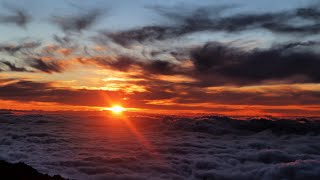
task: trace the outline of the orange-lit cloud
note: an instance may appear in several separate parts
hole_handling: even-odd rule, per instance
[[[224,36],[213,41],[209,38],[205,41],[193,37],[194,33],[202,33],[206,31],[213,33],[222,31],[236,37],[238,32],[246,32],[250,29],[257,31],[262,29],[276,34],[283,33],[289,36],[300,34],[308,37],[313,35],[317,24],[312,23],[315,19],[307,14],[303,14],[297,9],[293,9],[287,12],[266,14],[247,14],[243,16],[237,16],[231,15],[227,18],[222,16],[212,16],[211,11],[203,11],[199,14],[199,9],[192,9],[187,13],[178,10],[174,13],[169,12],[155,8],[162,16],[171,18],[175,23],[164,25],[148,25],[131,29],[108,31],[102,30],[93,34],[86,32],[99,21],[103,11],[99,9],[72,15],[57,15],[50,18],[50,22],[60,28],[62,35],[47,35],[53,38],[50,42],[41,42],[36,40],[20,41],[13,43],[5,43],[0,45],[0,100],[11,102],[0,107],[4,108],[12,107],[16,103],[18,107],[28,109],[23,103],[30,104],[30,107],[42,109],[63,109],[67,107],[71,109],[102,108],[117,103],[130,108],[163,112],[207,112],[233,114],[267,114],[316,115],[319,109],[320,95],[320,72],[317,68],[320,66],[319,41],[307,39],[296,40],[295,36],[289,41],[277,41],[264,45],[254,42],[249,44],[244,40],[227,40]],[[15,23],[20,26],[25,26],[29,21],[28,17],[24,11],[17,11],[11,16],[0,17],[0,23]],[[294,27],[284,22],[296,20],[311,23],[308,27],[298,25]],[[220,11],[227,11],[231,7],[219,9],[218,15]],[[36,103],[47,103],[48,106],[42,106]],[[272,27],[268,26],[270,22],[274,23]]]
[[[144,85],[145,91],[138,90],[134,91],[124,90],[119,89],[111,90],[83,88],[81,89],[56,87],[53,84],[28,81],[9,80],[1,82],[0,89],[0,99],[10,101],[11,108],[15,102],[16,106],[21,108],[25,107],[22,102],[26,102],[34,104],[27,109],[33,107],[48,110],[56,110],[65,108],[81,110],[86,109],[100,109],[104,107],[108,107],[114,104],[120,104],[128,108],[145,109],[151,109],[155,112],[160,112],[175,113],[182,112],[186,113],[207,112],[225,114],[234,114],[239,113],[249,115],[257,114],[280,115],[288,114],[293,115],[302,115],[304,111],[306,115],[318,115],[320,105],[319,96],[320,92],[314,89],[312,85],[306,89],[292,88],[299,85],[292,85],[290,92],[287,88],[288,84],[282,89],[277,86],[264,87],[260,90],[254,91],[248,87],[239,91],[231,88],[225,87],[215,91],[204,91],[201,89],[185,90],[185,93],[179,93],[183,90],[182,86],[175,89],[172,83],[169,87],[165,84],[160,84],[148,86],[147,84]],[[50,106],[40,106],[46,103]],[[10,106],[7,103],[6,107]]]

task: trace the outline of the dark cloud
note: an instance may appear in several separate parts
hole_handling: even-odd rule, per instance
[[[147,40],[162,39],[168,38],[172,36],[174,33],[174,29],[168,26],[169,27],[155,26],[146,26],[148,27],[137,28],[139,29],[130,30],[119,32],[107,33],[109,32],[102,32],[102,35],[108,36],[110,38],[115,42],[125,47],[129,45],[134,41],[138,42],[142,42]]]
[[[91,59],[84,61],[80,59],[80,62],[83,63],[94,63],[100,66],[104,67],[121,71],[128,71],[131,67],[135,65],[138,66],[142,64],[137,60],[131,57],[127,56],[120,56],[116,58],[106,57],[100,58],[102,57],[92,57]]]
[[[147,75],[154,74],[176,75],[177,74],[188,76],[199,80],[192,85],[201,86],[237,85],[258,84],[268,81],[305,82],[319,82],[320,76],[316,68],[319,66],[319,55],[316,51],[316,47],[320,44],[316,41],[312,41],[300,42],[295,42],[272,46],[269,48],[261,49],[245,50],[217,42],[211,42],[207,43],[201,47],[194,48],[190,51],[189,49],[156,50],[146,53],[142,51],[142,57],[134,57],[127,53],[116,52],[116,57],[111,58],[104,55],[95,57],[94,50],[92,54],[88,53],[86,54],[92,57],[92,62],[103,67],[124,71],[130,71],[132,67],[138,67],[144,71]],[[317,6],[296,9],[284,12],[257,14],[246,14],[226,15],[221,13],[230,7],[213,8],[211,7],[197,9],[191,13],[177,11],[161,8],[153,8],[163,16],[169,17],[177,22],[172,25],[160,26],[148,26],[131,30],[120,32],[105,33],[105,35],[122,45],[127,46],[134,41],[141,42],[151,40],[161,40],[173,37],[178,37],[182,35],[205,30],[222,31],[234,32],[254,28],[264,28],[272,23],[281,24],[298,16],[302,20],[309,20],[316,21],[318,11]],[[24,54],[18,59],[25,59],[26,64],[40,71],[48,73],[58,72],[59,73],[64,71],[64,63],[54,60],[43,61],[41,56],[54,56],[54,50],[49,49],[47,54],[36,52],[29,52],[29,50],[34,49],[39,46],[39,43],[28,43],[19,45],[4,45],[0,46],[0,51],[5,52],[11,55]],[[97,19],[101,15],[101,11],[96,10],[68,17],[61,16],[52,18],[65,32],[75,31],[79,32],[90,27]],[[57,48],[76,48],[71,36],[58,36],[56,35],[52,38],[58,43]],[[183,61],[190,58],[194,67],[183,68]],[[174,62],[168,59],[164,59],[162,55],[168,55],[180,63]],[[74,52],[68,51],[68,56]],[[272,28],[277,28],[275,24]],[[83,50],[87,53],[87,48]],[[51,57],[53,59],[57,57]]]
[[[195,105],[194,107],[185,107],[185,109],[193,109],[213,110],[212,108],[198,105],[202,103],[232,106],[236,105],[245,106],[298,106],[319,105],[320,95],[320,91],[314,90],[305,90],[294,87],[281,87],[269,89],[265,88],[256,91],[244,90],[240,91],[235,89],[231,90],[227,87],[215,90],[216,89],[206,89],[192,86],[188,83],[180,82],[181,83],[171,82],[164,80],[151,79],[147,81],[136,82],[136,84],[145,88],[147,92],[136,92],[129,97],[138,101],[131,103],[134,105],[141,107],[146,105],[140,102],[140,100],[151,101],[167,100],[172,105],[162,105],[158,104],[152,108],[166,109],[169,108],[180,109],[180,106]],[[302,108],[300,112],[304,112]]]
[[[317,68],[320,64],[320,56],[317,50],[319,43],[318,41],[297,41],[295,42],[289,42],[281,44],[275,44],[266,48],[257,48],[249,50],[235,46],[231,43],[210,42],[198,47],[167,51],[167,50],[162,51],[150,52],[150,58],[146,55],[143,57],[138,58],[128,55],[121,55],[121,53],[116,57],[101,56],[97,57],[92,56],[91,58],[79,61],[83,63],[93,63],[103,67],[128,72],[133,67],[139,67],[146,75],[139,78],[149,79],[150,75],[181,75],[193,78],[197,81],[189,84],[181,81],[181,84],[198,87],[229,85],[238,85],[236,86],[263,84],[267,82],[298,83],[316,83],[320,81],[320,74]],[[172,60],[162,59],[159,53],[169,54],[178,61],[174,62]],[[185,66],[190,60],[191,65]]]
[[[58,25],[63,31],[68,32],[80,32],[89,28],[95,23],[102,14],[103,13],[99,10],[93,10],[78,14],[77,15],[67,16],[56,16],[52,17],[52,22]]]
[[[315,83],[320,81],[320,74],[317,68],[320,64],[320,57],[316,50],[320,43],[316,41],[289,42],[282,44],[276,44],[266,48],[258,48],[251,50],[246,50],[242,48],[237,48],[230,44],[215,42],[209,42],[200,47],[178,51],[185,56],[189,57],[194,67],[183,67],[184,60],[178,57],[179,64],[168,60],[154,59],[140,59],[128,56],[120,56],[113,59],[107,58],[93,58],[89,60],[99,65],[109,68],[124,71],[129,71],[131,67],[135,66],[139,67],[147,74],[144,78],[148,79],[147,75],[152,75],[162,74],[169,75],[183,75],[191,77],[198,81],[188,85],[193,86],[210,86],[233,85],[248,85],[265,83],[266,81],[273,82],[279,81],[290,83],[302,83],[313,82]],[[172,49],[171,54],[175,55]]]
[[[134,42],[140,42],[156,40],[161,40],[180,37],[181,36],[197,32],[206,31],[218,31],[230,33],[261,29],[265,29],[275,33],[280,33],[289,35],[296,34],[312,35],[320,31],[319,22],[319,8],[317,4],[313,7],[299,8],[282,12],[266,13],[241,13],[230,15],[220,15],[228,9],[232,8],[233,6],[218,7],[198,8],[191,12],[174,9],[174,10],[166,8],[152,8],[162,15],[173,21],[172,25],[162,25],[146,26],[139,28],[117,32],[109,33],[104,32],[103,34],[107,36],[117,43],[126,47]],[[312,21],[308,25],[302,24],[304,23],[311,20]],[[292,22],[296,19],[299,19],[298,22]]]
[[[61,45],[65,45],[70,43],[72,40],[70,36],[63,36],[53,35],[53,39],[58,43]]]
[[[63,71],[64,70],[64,66],[60,60],[60,62],[53,60],[44,60],[37,58],[33,58],[25,61],[31,66],[31,67],[43,72],[48,73],[52,73],[54,72],[59,73]]]
[[[45,48],[36,49],[41,46],[41,42],[31,42],[21,43],[17,45],[13,45],[7,44],[0,46],[0,51],[16,59],[16,62],[0,61],[0,65],[1,64],[5,65],[8,69],[8,71],[25,72],[39,72],[51,73],[55,72],[56,73],[60,73],[64,71],[65,67],[65,63],[56,59],[54,55],[55,51],[54,47],[49,50]],[[38,71],[26,70],[30,68],[36,69]],[[18,67],[22,65],[26,67]]]
[[[0,48],[1,53],[2,52],[6,52],[10,54],[13,54],[19,51],[22,47],[20,46],[4,45],[1,45]]]
[[[94,63],[100,66],[104,67],[121,71],[128,71],[133,67],[139,67],[146,73],[150,75],[151,74],[178,74],[183,73],[184,70],[180,66],[169,61],[153,59],[143,59],[127,56],[123,56],[119,56],[115,58],[107,57],[93,57],[88,60],[84,60],[80,59],[81,64],[82,63]]]
[[[297,134],[304,135],[309,133],[320,134],[320,125],[318,121],[314,121],[306,119],[297,120],[279,119],[274,119],[272,120],[263,118],[257,119],[253,118],[253,119],[238,121],[237,119],[221,116],[206,116],[204,117],[200,117],[195,119],[191,118],[184,119],[172,117],[168,117],[163,121],[168,125],[178,129],[197,132],[202,132],[219,135],[227,134],[244,135],[254,134],[268,130],[274,133],[279,135],[290,134]],[[262,161],[272,161],[271,159],[269,160],[261,158]]]
[[[0,67],[0,71],[7,71],[22,72],[33,72],[29,70],[27,70],[27,69],[23,67],[19,67],[15,64],[8,61],[0,61],[0,66],[1,64],[7,67],[9,69],[5,70],[1,68]]]
[[[71,105],[88,106],[110,106],[110,102],[118,102],[124,96],[123,92],[119,92],[94,90],[88,90],[84,89],[74,90],[66,88],[57,88],[53,87],[51,83],[42,83],[38,82],[26,81],[21,80],[4,85],[0,87],[0,99],[12,100],[19,101],[28,102],[32,101],[41,102],[49,102],[67,104]]]
[[[191,51],[191,57],[195,66],[196,70],[202,73],[205,73],[209,71],[213,68],[216,68],[222,65],[227,64],[233,63],[237,60],[238,60],[239,56],[243,56],[245,54],[240,51],[217,42],[211,42],[206,44],[202,46],[204,47],[197,48]]]
[[[110,33],[106,32],[102,32],[102,34],[107,36],[117,43],[125,47],[129,45],[133,42],[140,42],[156,40],[161,40],[178,37],[186,34],[198,31],[206,30],[212,25],[211,20],[212,21],[209,17],[210,12],[215,14],[219,14],[220,12],[235,6],[210,6],[212,7],[200,8],[192,12],[181,12],[183,11],[177,13],[176,8],[172,13],[172,9],[168,9],[159,7],[150,7],[155,10],[160,14],[168,18],[177,22],[172,23],[175,25],[159,25],[147,26],[139,28],[117,32]]]
[[[73,35],[66,34],[62,36],[54,35],[55,44],[42,47],[40,43],[33,42],[14,45],[6,44],[0,46],[0,52],[6,55],[10,55],[15,58],[15,63],[8,61],[0,61],[1,71],[30,72],[59,73],[65,72],[67,65],[77,59],[84,64],[94,64],[104,68],[127,72],[137,72],[142,74],[129,76],[138,81],[128,82],[141,87],[147,91],[143,92],[129,94],[133,102],[126,102],[141,107],[170,109],[173,105],[166,105],[152,104],[154,100],[168,100],[168,104],[172,103],[177,109],[189,110],[196,107],[184,107],[178,104],[216,103],[224,105],[263,105],[267,106],[284,105],[318,105],[319,99],[319,91],[278,89],[280,91],[246,92],[239,92],[223,90],[219,92],[211,92],[205,87],[216,86],[240,86],[279,83],[283,84],[290,83],[320,83],[320,74],[317,68],[320,64],[320,57],[318,51],[319,44],[318,40],[310,41],[294,41],[281,44],[276,44],[263,48],[247,49],[236,46],[232,43],[210,42],[200,46],[174,48],[166,47],[146,48],[140,52],[133,53],[127,49],[118,46],[114,47],[110,44],[98,50],[85,47],[83,51]],[[317,8],[309,12],[305,9],[298,9],[286,12],[258,14],[242,14],[225,16],[220,12],[211,17],[211,11],[204,9],[199,9],[190,14],[175,12],[168,12],[168,10],[157,10],[163,15],[169,17],[178,22],[174,25],[160,26],[148,26],[132,30],[103,34],[118,43],[127,47],[133,41],[140,42],[173,38],[195,32],[208,30],[234,32],[256,28],[263,28],[273,23],[280,25],[285,21],[298,17],[305,20],[317,21]],[[67,17],[60,16],[52,19],[66,32],[79,32],[90,27],[100,15],[100,11],[91,11],[86,14]],[[71,99],[79,94],[90,97],[99,96],[100,91],[84,90],[57,89],[50,86],[42,88],[54,95],[44,96],[39,91],[40,97],[33,96],[35,101],[46,102],[58,102],[69,104],[69,100],[63,101],[58,98],[63,92]],[[170,80],[174,75],[180,75],[173,84]],[[201,107],[206,110],[215,110],[211,107]],[[19,100],[18,95],[16,99],[11,96],[7,99]],[[74,104],[83,104],[81,97],[79,101]],[[230,107],[224,109],[235,110]],[[185,83],[183,78],[188,78]],[[288,21],[286,25],[291,26]],[[167,77],[169,79],[159,80]]]
[[[17,44],[19,45],[8,44],[4,44],[0,45],[0,52],[4,52],[10,54],[10,55],[14,55],[19,52],[22,53],[29,50],[34,49],[40,46],[41,44],[40,42],[32,41],[33,42],[28,42]]]
[[[144,65],[143,69],[153,74],[178,74],[182,72],[179,72],[179,66],[172,63],[168,61],[158,60],[153,60],[145,66]]]
[[[203,82],[203,85],[234,84],[242,85],[247,84],[257,84],[267,80],[287,80],[291,78],[292,81],[301,82],[319,82],[320,78],[317,68],[320,64],[319,54],[314,49],[319,42],[307,42],[289,43],[280,45],[276,45],[266,49],[256,49],[249,51],[234,48],[228,45],[215,42],[210,42],[199,48],[197,48],[191,51],[191,57],[196,71],[195,76]],[[303,77],[299,79],[298,76],[302,76]],[[218,78],[213,79],[214,76]]]
[[[280,105],[278,106],[285,105],[319,105],[320,95],[320,91],[313,91],[294,89],[288,89],[284,88],[284,89],[279,88],[278,90],[267,90],[263,92],[240,92],[227,90],[223,90],[216,92],[205,92],[205,90],[200,89],[196,90],[191,89],[184,95],[177,95],[176,103],[186,104],[191,103],[201,103],[208,102],[206,103],[214,102],[219,104],[232,105],[264,105],[275,106]]]
[[[240,91],[224,89],[217,91],[212,91],[199,88],[194,88],[177,83],[169,82],[162,80],[151,79],[133,83],[144,88],[145,92],[135,92],[127,93],[121,90],[117,91],[110,91],[82,89],[58,88],[49,83],[43,83],[27,81],[9,81],[0,86],[0,99],[7,100],[12,100],[26,102],[30,101],[37,102],[50,102],[57,103],[80,106],[108,106],[116,103],[120,103],[127,107],[136,107],[148,109],[167,110],[199,110],[207,112],[227,112],[225,113],[240,111],[246,106],[262,106],[257,108],[266,113],[275,113],[288,112],[288,114],[318,114],[315,110],[313,113],[311,106],[315,106],[319,105],[320,99],[320,91],[302,90],[298,88],[291,88],[293,89],[283,88],[257,91],[257,92]],[[301,106],[296,113],[289,109],[281,111],[281,109],[275,110],[279,106]],[[204,103],[217,105],[207,107],[199,105]],[[127,101],[122,99],[127,97]]]
[[[314,6],[312,7],[298,8],[296,12],[297,16],[298,16],[308,19],[314,20],[318,20],[320,16],[320,8],[318,6]]]

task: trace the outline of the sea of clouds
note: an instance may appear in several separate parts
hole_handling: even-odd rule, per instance
[[[77,179],[175,179],[227,180],[232,179],[248,180],[261,179],[265,180],[274,179],[296,179],[302,180],[320,179],[320,121],[308,119],[291,120],[279,119],[260,119],[238,120],[225,117],[209,116],[191,118],[174,116],[169,117],[132,115],[124,119],[109,116],[76,114],[68,114],[22,113],[3,111],[0,115],[0,159],[10,162],[24,162],[43,173],[59,174],[66,178]]]

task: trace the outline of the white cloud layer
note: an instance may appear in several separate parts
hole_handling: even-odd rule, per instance
[[[123,120],[111,120],[106,117],[78,115],[59,115],[27,114],[17,115],[3,112],[0,116],[0,159],[12,162],[25,162],[43,173],[59,174],[66,178],[81,179],[190,179],[222,180],[235,179],[251,180],[260,179],[266,180],[273,179],[294,179],[299,180],[320,178],[320,127],[317,121],[260,120],[238,121],[226,118],[211,117],[193,118],[168,118],[164,120],[160,117],[131,117],[131,126]]]

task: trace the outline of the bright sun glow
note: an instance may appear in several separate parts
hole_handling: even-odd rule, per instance
[[[115,114],[119,114],[123,112],[124,110],[125,112],[125,108],[119,105],[115,105],[110,108],[107,109],[111,111]]]

